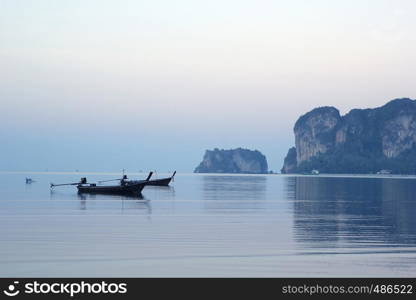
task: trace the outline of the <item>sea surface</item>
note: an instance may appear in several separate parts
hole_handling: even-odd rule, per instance
[[[75,186],[50,188],[49,183],[77,182],[84,175],[91,181],[116,178],[121,174],[87,173],[0,173],[0,276],[23,277],[287,277],[414,277],[416,273],[416,177],[324,176],[177,174],[170,187],[145,187],[141,199],[122,196],[78,195]],[[128,174],[131,179],[143,179],[147,174]],[[25,184],[25,177],[33,178],[36,182]],[[168,174],[156,174],[160,178]]]

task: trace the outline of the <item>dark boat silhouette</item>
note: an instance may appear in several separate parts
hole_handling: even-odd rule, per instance
[[[147,184],[145,185],[154,186],[168,186],[172,180],[173,180],[176,173],[176,171],[175,170],[171,177],[164,178],[158,179],[149,180]],[[135,183],[140,182],[135,180],[131,180],[128,182]]]
[[[120,179],[115,179],[121,181],[116,185],[98,185],[95,183],[87,183],[87,179],[85,177],[81,178],[80,182],[76,183],[60,184],[51,184],[51,188],[56,186],[71,185],[76,185],[79,193],[102,194],[108,194],[131,195],[140,194],[144,187],[148,184],[153,172],[150,172],[146,180],[141,180],[132,182],[127,180],[127,175]],[[108,181],[113,181],[112,179]]]
[[[156,186],[168,186],[173,179],[176,173],[176,171],[175,170],[171,177],[158,179],[149,180],[149,183],[148,181],[147,185]]]
[[[30,178],[27,177],[25,178],[26,184],[30,184],[36,181]]]

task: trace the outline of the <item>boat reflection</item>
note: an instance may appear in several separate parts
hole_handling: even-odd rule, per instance
[[[96,194],[76,193],[75,195],[72,193],[67,193],[64,191],[57,191],[51,190],[50,195],[50,200],[56,201],[57,205],[71,207],[77,202],[72,200],[76,199],[79,200],[77,209],[85,211],[89,210],[97,213],[106,212],[104,213],[120,211],[123,213],[138,211],[145,211],[147,215],[152,213],[151,200],[141,194],[133,196],[134,195],[108,195]]]
[[[150,200],[146,198],[142,195],[133,196],[121,195],[105,195],[87,194],[79,193],[78,197],[80,201],[80,210],[95,209],[121,209],[122,212],[130,211],[136,209],[145,210],[148,214],[152,214],[152,209],[151,205]]]
[[[137,200],[145,202],[149,200],[144,197],[145,196],[141,194],[135,195],[109,195],[95,194],[81,193],[77,193],[78,198],[82,200],[97,200],[95,199],[104,200]]]

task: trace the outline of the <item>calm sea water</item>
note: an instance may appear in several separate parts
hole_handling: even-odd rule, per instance
[[[380,276],[407,277],[416,275],[416,178],[374,178],[307,176],[301,177],[279,176],[191,175],[178,174],[170,187],[145,187],[142,199],[117,196],[77,195],[75,187],[49,188],[49,182],[78,181],[81,176],[86,175],[89,181],[114,178],[114,174],[103,174],[1,173],[0,181],[0,276],[38,276],[47,277],[58,276],[181,277],[186,276],[201,277],[300,277]],[[35,183],[25,184],[25,176],[35,179]],[[145,178],[144,174],[135,174],[129,178]]]

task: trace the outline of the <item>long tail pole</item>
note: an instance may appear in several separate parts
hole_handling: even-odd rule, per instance
[[[56,184],[50,183],[50,186],[51,188],[57,186],[62,186],[73,185],[77,185],[80,183],[74,183],[60,184]]]
[[[87,182],[87,180],[84,176],[79,182],[75,183],[70,183],[60,184],[56,184],[50,183],[50,188],[52,188],[56,186],[62,186],[73,185],[86,184]]]

